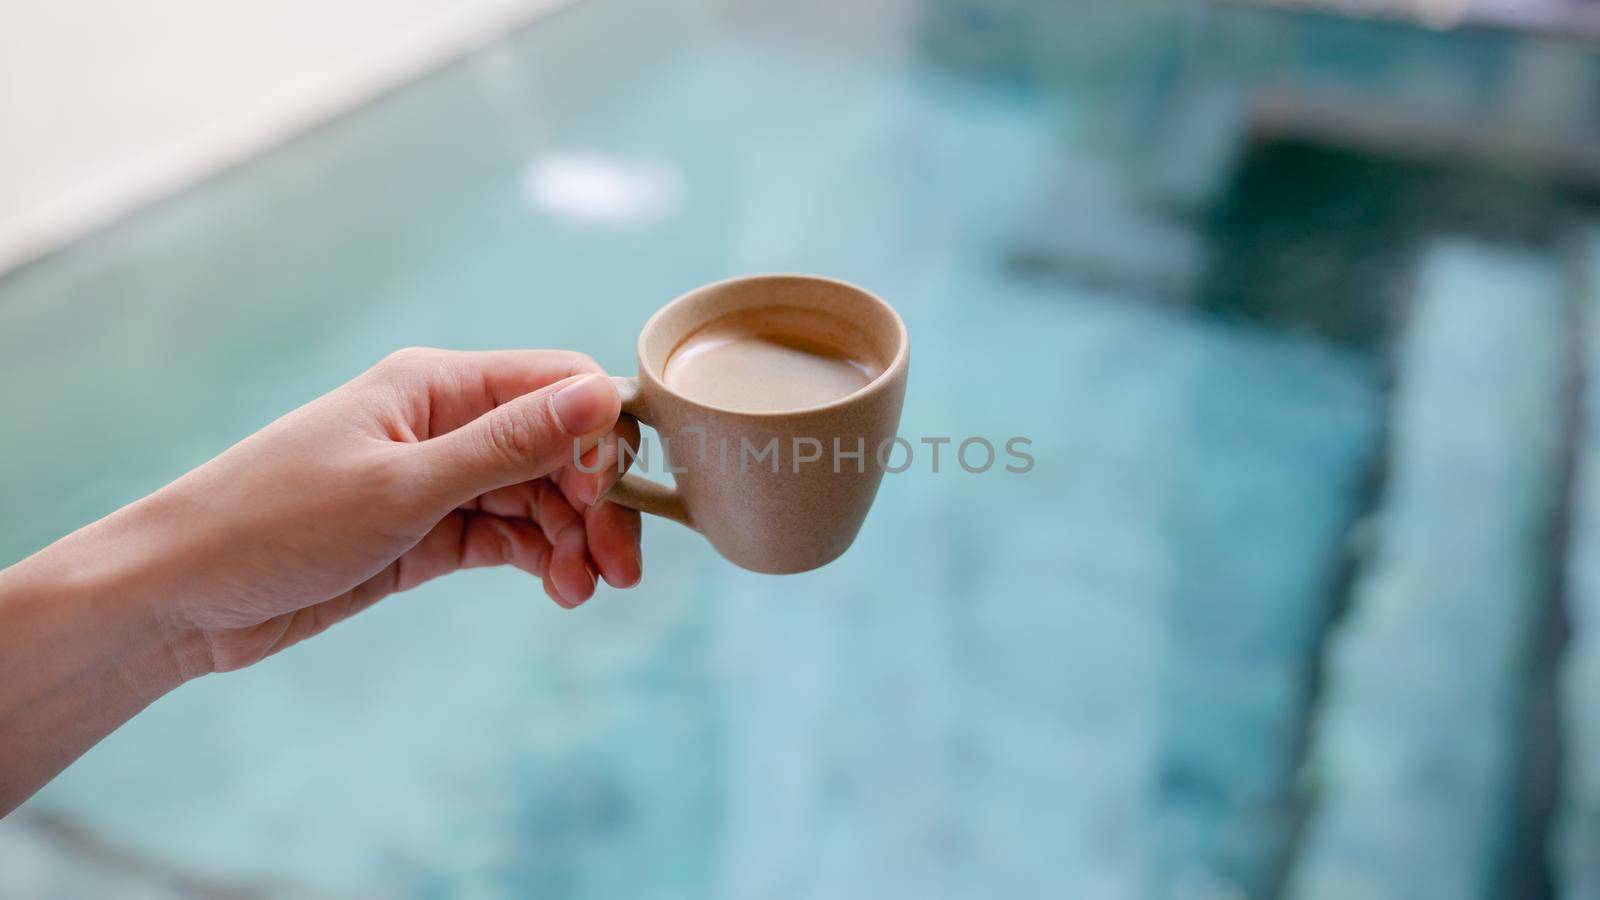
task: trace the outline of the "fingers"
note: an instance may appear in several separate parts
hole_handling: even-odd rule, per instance
[[[458,510],[445,517],[425,538],[384,574],[384,587],[371,598],[410,588],[459,569],[510,565],[542,579],[547,596],[566,609],[574,608],[593,596],[594,586],[577,512],[567,509],[572,521],[567,521],[553,508],[545,510],[546,518],[557,522],[556,527],[563,536],[553,545],[544,528],[534,520],[520,515],[500,515],[472,510]],[[554,490],[547,492],[564,505]]]
[[[570,551],[558,552],[538,525],[529,519],[478,513],[455,513],[466,523],[460,534],[460,568],[510,565],[541,578],[545,592],[558,605],[571,609],[588,599],[593,594],[593,582],[590,578],[584,591],[573,578],[573,564]],[[585,564],[580,558],[576,569],[587,579]]]
[[[390,591],[403,591],[459,569],[504,565],[510,565],[537,576],[544,577],[548,571],[552,548],[539,528],[529,520],[458,510],[445,517],[414,547],[400,558],[389,585]]]
[[[596,570],[612,587],[627,588],[639,583],[642,568],[639,547],[640,525],[638,513],[604,501],[592,507],[575,507],[554,484],[544,479],[497,489],[467,504],[471,511],[538,522],[539,530],[555,551],[545,580],[552,597],[565,606],[574,606],[593,596]]]
[[[505,556],[503,562],[538,571],[552,597],[568,607],[592,597],[598,574],[619,587],[638,583],[638,516],[599,500],[619,479],[623,446],[638,446],[638,424],[621,418],[618,392],[594,360],[581,354],[550,350],[465,352],[410,348],[393,354],[362,377],[361,383],[384,398],[384,426],[391,440],[408,445],[396,492],[414,490],[425,504],[522,521],[514,529],[488,518],[447,519],[416,548],[415,557],[432,569],[490,563],[520,546],[525,556]],[[448,559],[451,547],[444,533],[454,527],[459,536],[459,559]],[[531,543],[518,533],[535,530],[544,543]]]
[[[631,465],[640,440],[638,423],[630,417],[623,416],[595,447],[586,452],[576,463],[565,466],[556,477],[562,491],[575,508],[581,509],[593,505],[613,487],[627,467]],[[622,453],[624,444],[630,451],[626,454]]]
[[[548,573],[552,557],[551,545],[535,524],[526,520],[488,515],[476,515],[464,514],[464,523],[460,536],[460,568],[464,569],[490,566],[511,565],[525,572],[543,578]]]
[[[640,515],[636,512],[600,499],[613,487],[633,458],[632,453],[622,454],[623,447],[637,449],[640,440],[638,423],[630,417],[623,416],[599,444],[582,457],[579,465],[566,466],[556,477],[559,487],[571,506],[583,514],[590,558],[606,582],[616,588],[628,588],[638,584],[642,576],[642,556],[640,552]]]
[[[427,348],[409,348],[393,353],[362,377],[391,387],[404,398],[414,401],[401,404],[408,431],[422,440],[448,433],[519,397],[576,375],[604,372],[588,355],[562,350],[453,351]]]
[[[565,466],[597,444],[617,422],[621,402],[609,378],[599,374],[573,376],[541,389],[511,398],[456,429],[416,445],[425,462],[420,476],[429,492],[452,499],[452,505],[505,486],[540,478]]]
[[[591,571],[582,517],[549,481],[540,481],[535,486],[537,510],[536,517],[543,534],[554,548],[547,584],[553,586],[566,606],[575,606],[589,599],[595,590],[595,578]]]
[[[530,486],[536,499],[536,516],[545,535],[558,552],[551,576],[566,599],[581,602],[593,595],[596,574],[603,576],[609,585],[619,588],[634,587],[640,580],[643,568],[640,547],[641,516],[636,512],[606,501],[589,506],[573,505],[559,488],[545,479]]]
[[[584,517],[589,552],[607,583],[616,588],[629,588],[638,584],[642,576],[642,558],[640,550],[640,513],[614,503],[603,501],[585,510]]]

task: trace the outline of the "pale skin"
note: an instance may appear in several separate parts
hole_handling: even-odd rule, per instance
[[[563,351],[457,352],[417,349],[398,352],[343,386],[274,422],[173,483],[0,572],[0,816],[7,814],[112,730],[184,681],[249,665],[332,626],[387,596],[460,569],[509,564],[541,579],[545,593],[561,607],[574,608],[593,596],[598,576],[614,587],[633,587],[641,578],[638,514],[601,499],[618,477],[618,441],[638,443],[637,425],[624,416],[612,383],[589,357]]]

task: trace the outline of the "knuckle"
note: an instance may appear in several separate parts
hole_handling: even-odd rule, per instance
[[[423,347],[406,347],[390,353],[368,372],[366,377],[378,383],[412,389],[437,379],[445,372],[449,351]]]
[[[395,371],[409,371],[419,368],[435,359],[441,351],[430,348],[412,346],[396,350],[387,355],[379,364],[379,368]]]
[[[519,403],[500,408],[490,416],[487,432],[490,451],[503,461],[514,464],[524,463],[545,453],[551,435],[556,432],[544,404],[532,403]]]
[[[507,563],[514,559],[516,554],[516,547],[512,535],[506,527],[489,519],[490,551],[495,561],[502,563]]]

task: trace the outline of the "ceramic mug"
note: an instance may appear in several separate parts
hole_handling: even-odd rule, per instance
[[[730,279],[692,290],[661,308],[645,325],[637,343],[638,377],[615,379],[625,412],[657,430],[676,486],[669,487],[630,472],[606,496],[623,506],[677,521],[702,533],[722,556],[744,569],[773,574],[797,573],[820,567],[841,555],[852,543],[874,499],[897,432],[909,366],[909,337],[901,318],[884,300],[858,287],[828,278],[794,275],[762,275]],[[817,313],[841,333],[834,335],[842,345],[860,348],[880,372],[861,388],[829,403],[773,412],[738,411],[697,402],[666,386],[665,371],[672,354],[705,325],[730,315],[776,321]]]

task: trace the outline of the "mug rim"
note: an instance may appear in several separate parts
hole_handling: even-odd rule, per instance
[[[901,316],[889,303],[875,293],[854,283],[824,276],[784,272],[734,276],[695,287],[679,295],[656,311],[641,328],[636,344],[636,361],[639,378],[649,380],[655,388],[696,409],[718,414],[772,420],[828,412],[858,403],[869,394],[884,388],[907,367],[909,354],[909,333]],[[791,279],[825,283],[843,288],[867,299],[888,313],[895,327],[897,342],[894,358],[876,377],[851,393],[825,403],[785,410],[747,411],[715,406],[698,401],[670,388],[647,363],[645,351],[646,340],[668,311],[688,301],[696,294],[742,283],[777,279]]]

